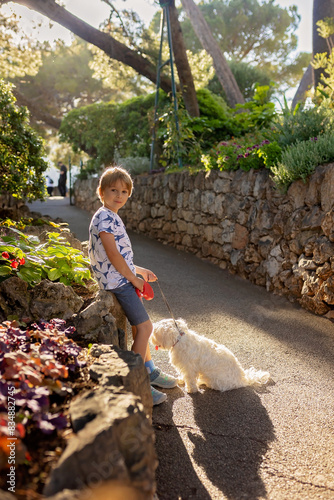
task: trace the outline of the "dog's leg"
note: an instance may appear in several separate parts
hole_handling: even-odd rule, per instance
[[[197,381],[197,377],[198,373],[194,372],[186,372],[188,373],[183,373],[183,379],[185,383],[186,387],[186,391],[189,393],[194,393],[198,392]]]

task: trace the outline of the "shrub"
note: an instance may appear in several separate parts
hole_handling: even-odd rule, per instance
[[[155,93],[147,96],[135,97],[119,105],[114,103],[99,103],[73,110],[63,119],[60,130],[60,141],[65,142],[71,142],[74,152],[84,151],[92,157],[87,163],[89,169],[97,172],[102,165],[108,165],[113,163],[116,155],[123,158],[128,157],[149,157],[150,153],[151,131],[153,120]],[[167,99],[167,95],[160,91],[160,100],[162,105]]]
[[[308,109],[304,109],[300,106],[297,105],[294,110],[290,110],[286,104],[281,114],[273,125],[273,132],[277,141],[283,148],[301,141],[306,141],[314,137],[318,137],[326,132],[329,128],[331,121],[331,113],[323,107],[313,107]]]
[[[0,192],[7,192],[18,199],[31,201],[46,198],[46,193],[45,182],[43,174],[48,166],[42,156],[44,153],[42,141],[29,125],[28,114],[26,107],[19,107],[15,105],[15,98],[12,93],[10,84],[6,84],[3,80],[0,80],[0,164],[1,168],[0,185]]]
[[[268,127],[270,127],[276,117],[277,113],[275,108],[275,104],[269,101],[269,97],[271,90],[271,85],[261,86],[256,84],[253,99],[245,104],[237,104],[235,108],[235,113],[234,117],[235,125],[240,128],[240,135],[256,130]]]
[[[277,187],[283,191],[286,191],[290,184],[296,180],[301,179],[305,182],[309,176],[314,172],[316,167],[319,165],[334,161],[334,134],[327,133],[317,138],[311,138],[309,141],[299,142],[283,151],[281,159],[277,164],[271,167],[274,181]]]
[[[277,162],[281,155],[281,149],[277,142],[272,142],[263,138],[256,141],[256,136],[247,136],[246,138],[230,141],[224,141],[220,143],[207,154],[202,154],[202,162],[206,170],[214,169],[225,170],[236,170],[240,168],[248,172],[250,169],[271,168]]]

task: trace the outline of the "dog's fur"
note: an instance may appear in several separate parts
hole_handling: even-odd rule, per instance
[[[240,363],[231,351],[224,346],[197,334],[196,332],[189,330],[185,321],[181,319],[176,320],[179,332],[176,327],[173,319],[164,319],[154,324],[151,339],[152,343],[162,349],[169,350],[170,362],[180,374],[179,383],[185,382],[187,392],[193,393],[198,391],[198,386],[204,384],[208,387],[216,390],[225,391],[255,384],[264,384],[269,381],[269,372],[257,371],[253,368],[244,370]]]

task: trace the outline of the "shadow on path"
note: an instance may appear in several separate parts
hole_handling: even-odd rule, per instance
[[[210,500],[211,496],[209,494],[195,471],[188,452],[182,439],[178,428],[173,421],[173,404],[178,398],[186,397],[180,388],[176,388],[168,391],[168,400],[160,406],[153,408],[153,424],[156,436],[156,447],[159,460],[159,465],[156,472],[157,489],[157,493],[159,500],[176,500],[182,498],[182,500],[195,498],[203,500]]]
[[[228,499],[246,499],[253,500],[266,497],[266,489],[260,475],[260,468],[269,445],[275,438],[273,425],[259,397],[253,389],[245,388],[222,393],[218,391],[207,389],[203,392],[192,395],[195,421],[203,436],[189,432],[189,438],[195,446],[193,457],[197,464],[204,469],[208,478]]]

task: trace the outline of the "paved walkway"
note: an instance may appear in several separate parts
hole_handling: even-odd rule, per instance
[[[269,370],[272,376],[272,383],[262,390],[247,388],[222,393],[208,389],[194,395],[187,395],[180,387],[168,391],[168,401],[153,409],[153,421],[156,432],[156,447],[160,463],[157,471],[158,495],[160,500],[192,499],[253,500],[257,499],[280,500],[334,499],[334,323],[311,314],[283,298],[269,294],[262,288],[245,281],[195,257],[134,233],[130,233],[138,265],[151,268],[159,277],[160,284],[176,316],[183,317],[191,328],[231,348],[243,365]],[[42,213],[55,213],[69,222],[71,228],[85,239],[87,214],[66,203],[67,199],[49,199],[41,208]],[[146,303],[153,322],[169,316],[155,284],[155,299]],[[160,350],[154,353],[156,364],[173,373],[166,353]]]
[[[46,202],[37,201],[27,204],[27,205],[31,211],[39,212],[44,215],[48,215],[54,219],[59,218],[68,223],[70,229],[80,241],[84,241],[88,239],[88,229],[91,218],[91,214],[72,205],[71,206],[69,197],[54,196],[47,198]]]

